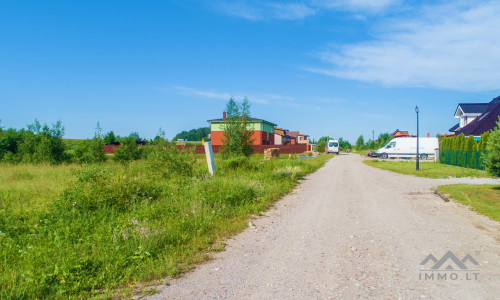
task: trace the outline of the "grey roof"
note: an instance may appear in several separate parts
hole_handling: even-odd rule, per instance
[[[277,124],[261,119],[255,118],[249,118],[249,121],[254,122],[262,122],[270,124],[274,126],[277,126]],[[221,122],[225,120],[222,118],[218,119],[207,120],[207,122],[211,123],[212,122]]]
[[[500,96],[491,101],[488,105],[487,109],[478,117],[473,120],[473,121],[462,128],[456,132],[457,135],[463,132],[465,136],[471,135],[478,136],[487,131],[493,130],[497,126],[496,122],[499,120],[500,112]]]
[[[457,122],[457,124],[450,128],[449,131],[450,132],[454,132],[459,128],[459,124]]]
[[[470,113],[474,114],[478,114],[482,113],[488,108],[489,104],[490,103],[459,103],[457,107],[457,111],[459,107],[460,107],[465,114]]]

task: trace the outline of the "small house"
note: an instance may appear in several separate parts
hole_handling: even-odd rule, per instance
[[[275,145],[275,127],[278,125],[262,119],[254,118],[249,118],[248,123],[249,123],[250,131],[252,131],[252,141],[253,145]],[[223,112],[223,117],[220,119],[207,120],[210,124],[211,130],[211,139],[212,145],[223,145],[224,125],[227,121],[226,112]]]

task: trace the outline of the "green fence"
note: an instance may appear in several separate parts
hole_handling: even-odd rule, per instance
[[[446,164],[468,168],[483,170],[485,169],[485,165],[484,160],[486,151],[477,151],[455,150],[440,150],[439,155],[439,163]]]

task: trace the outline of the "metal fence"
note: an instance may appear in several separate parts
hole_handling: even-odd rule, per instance
[[[439,163],[475,169],[485,170],[485,162],[484,162],[486,151],[481,151],[473,150],[475,151],[457,150],[440,150],[439,155]]]

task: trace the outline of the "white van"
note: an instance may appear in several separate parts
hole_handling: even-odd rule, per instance
[[[328,143],[328,153],[334,153],[339,154],[339,144],[338,140],[329,140]]]
[[[385,147],[381,148],[376,151],[376,156],[385,159],[390,158],[388,157],[411,158],[416,157],[417,141],[417,137],[403,137],[392,139]],[[425,160],[430,156],[434,156],[435,154],[434,150],[439,149],[439,144],[437,138],[423,137],[419,139],[419,151],[420,159]]]

